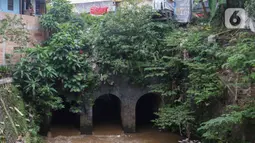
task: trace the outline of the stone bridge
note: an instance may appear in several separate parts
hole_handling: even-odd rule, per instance
[[[118,115],[119,117],[118,121],[122,128],[125,133],[131,133],[136,132],[136,126],[138,122],[135,119],[148,117],[149,122],[152,118],[151,115],[156,116],[152,113],[156,112],[161,104],[161,99],[159,95],[155,94],[149,92],[148,88],[143,87],[135,85],[129,83],[128,79],[116,78],[114,81],[114,85],[102,84],[100,88],[94,93],[93,104],[86,104],[84,108],[84,112],[78,115],[78,121],[76,120],[79,124],[81,134],[93,134],[94,125],[98,120],[103,122],[105,120],[115,120],[114,116]],[[49,127],[51,123],[52,119],[48,119]],[[113,109],[115,113],[111,114]],[[63,118],[62,115],[57,115]],[[52,117],[54,119],[54,113]]]
[[[98,106],[96,105],[101,103],[96,101],[105,97],[110,95],[110,99],[111,98],[117,97],[117,101],[118,99],[120,104],[119,106],[121,107],[116,106],[116,108],[120,108],[120,117],[122,128],[125,133],[131,133],[136,132],[136,119],[137,104],[140,99],[147,96],[148,94],[149,99],[147,104],[153,108],[153,112],[156,112],[157,110],[160,105],[161,98],[157,94],[149,93],[149,92],[148,88],[143,87],[135,85],[129,83],[127,79],[120,78],[114,80],[114,85],[108,85],[104,84],[100,87],[98,91],[94,93],[94,105],[87,105],[85,108],[85,112],[80,115],[80,130],[82,134],[92,134],[93,130],[93,117],[95,113],[96,112],[92,110],[96,110],[94,106]],[[104,114],[102,113],[98,112],[100,113],[98,114]],[[155,105],[150,105],[153,104]]]

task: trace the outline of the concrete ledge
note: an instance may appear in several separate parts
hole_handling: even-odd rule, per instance
[[[11,77],[7,78],[0,79],[0,85],[5,84],[13,83],[11,82],[13,81]]]

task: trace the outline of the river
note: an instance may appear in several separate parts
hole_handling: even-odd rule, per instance
[[[121,127],[115,124],[107,124],[103,125],[99,125],[95,127],[94,128],[93,135],[80,135],[80,134],[79,130],[73,127],[69,126],[53,126],[50,131],[48,136],[46,139],[46,143],[177,143],[180,138],[179,136],[168,132],[161,132],[156,129],[150,128],[150,126],[148,126],[140,127],[137,133],[128,134],[124,134],[122,130],[121,131]]]

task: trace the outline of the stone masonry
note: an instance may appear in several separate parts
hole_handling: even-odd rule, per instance
[[[99,97],[106,94],[111,94],[116,96],[120,99],[121,103],[121,116],[122,126],[125,133],[131,133],[136,132],[136,105],[138,100],[144,95],[148,93],[148,89],[133,85],[128,83],[128,79],[118,78],[117,77],[114,81],[114,86],[103,84],[95,94],[94,92],[94,100],[95,100]],[[93,128],[93,106],[91,105],[86,104],[85,111],[81,114],[80,119],[80,130],[82,134],[92,134]]]

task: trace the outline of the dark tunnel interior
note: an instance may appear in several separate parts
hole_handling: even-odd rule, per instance
[[[96,99],[93,108],[93,124],[95,125],[103,123],[121,123],[121,118],[120,111],[121,103],[118,97],[114,95],[108,94],[107,95],[103,95]]]
[[[79,114],[70,112],[70,105],[69,103],[65,103],[65,108],[58,110],[52,112],[52,116],[51,125],[54,126],[72,126],[76,128],[79,128],[80,121],[80,117]]]
[[[139,131],[139,127],[150,126],[152,126],[152,124],[151,120],[158,118],[156,117],[158,116],[153,113],[157,112],[160,105],[160,100],[161,102],[160,96],[159,96],[155,94],[147,94],[143,96],[138,100],[138,101],[136,105],[136,126]]]

